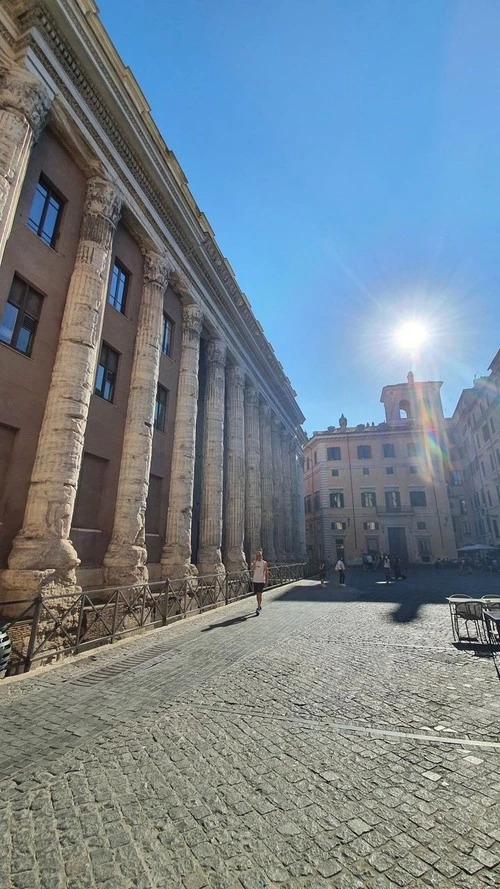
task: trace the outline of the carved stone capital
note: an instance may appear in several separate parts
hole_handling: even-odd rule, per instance
[[[154,252],[144,252],[144,266],[143,275],[144,283],[151,284],[158,284],[164,291],[167,286],[172,267],[166,258]]]
[[[199,336],[201,335],[203,320],[203,313],[200,307],[195,304],[188,304],[183,307],[183,324],[185,328],[188,328]]]
[[[245,384],[245,377],[243,369],[240,365],[232,364],[228,369],[228,384],[235,387],[239,388],[243,388]]]
[[[112,238],[120,216],[122,201],[122,197],[117,187],[108,180],[99,177],[95,177],[87,181],[87,187],[81,231],[81,240],[94,242],[106,250],[110,249]]]
[[[226,359],[226,345],[221,339],[211,339],[208,343],[206,353],[206,359],[208,364],[218,364],[224,366]]]
[[[259,400],[259,394],[257,389],[252,382],[247,382],[245,390],[245,399],[247,403],[253,405],[258,406]]]
[[[272,410],[270,405],[266,402],[261,402],[259,408],[261,418],[267,423],[269,423],[271,419]]]
[[[276,414],[273,414],[271,418],[272,430],[279,435],[281,432],[281,422],[279,418],[278,418]]]
[[[284,446],[288,446],[289,442],[290,442],[291,438],[290,434],[288,430],[284,428],[280,428],[280,435],[281,441],[286,445]]]
[[[48,112],[52,103],[52,98],[47,87],[32,74],[20,66],[17,66],[7,72],[0,83],[0,108],[7,110],[12,110],[24,116],[29,122],[36,140],[39,136],[45,124]]]

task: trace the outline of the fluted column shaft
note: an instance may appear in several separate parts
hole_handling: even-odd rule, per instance
[[[225,548],[224,562],[227,572],[233,572],[246,569],[247,565],[243,549],[245,518],[245,455],[244,424],[244,374],[241,367],[234,365],[229,368],[227,373],[226,396],[227,421],[226,436],[227,457],[226,462],[226,481],[224,518]]]
[[[43,128],[52,99],[46,86],[24,68],[16,66],[7,72],[0,83],[0,264],[9,237],[32,148]]]
[[[291,497],[291,557],[293,561],[297,561],[300,548],[299,539],[298,516],[298,496],[296,459],[296,441],[294,437],[290,437],[289,442],[290,487]]]
[[[164,258],[154,253],[146,253],[144,257],[143,287],[136,336],[121,460],[112,538],[104,559],[104,579],[107,584],[124,585],[147,581],[147,552],[145,542],[145,517],[152,451],[154,415],[160,361],[164,295],[168,280],[169,266]]]
[[[298,554],[301,560],[307,561],[307,551],[305,525],[304,489],[304,459],[302,451],[296,463],[298,500],[298,524],[299,546]]]
[[[165,546],[162,555],[162,578],[180,578],[197,573],[195,566],[191,563],[193,498],[195,466],[196,434],[199,388],[199,367],[200,339],[203,317],[201,309],[195,305],[186,305],[183,311],[183,322],[181,356],[180,362],[175,423]]]
[[[290,470],[290,436],[288,432],[283,429],[280,439],[282,462],[283,480],[282,493],[283,515],[284,539],[284,550],[287,562],[292,560],[292,484]]]
[[[245,439],[246,451],[245,455],[246,473],[245,498],[245,549],[251,565],[256,549],[261,548],[261,495],[259,401],[258,391],[252,384],[248,384],[245,390]]]
[[[199,552],[197,565],[199,573],[203,575],[226,574],[221,554],[222,536],[222,514],[225,398],[225,369],[226,351],[225,346],[220,340],[214,339],[208,343],[206,358],[206,378],[201,495]]]
[[[271,420],[271,407],[261,402],[259,414],[260,433],[261,499],[261,540],[265,559],[269,562],[276,562],[276,555],[274,545],[273,520],[273,474]]]
[[[22,529],[15,538],[9,560],[9,569],[3,574],[3,584],[13,591],[19,589],[25,594],[36,594],[42,586],[74,587],[76,581],[75,570],[80,561],[69,537],[82,458],[89,405],[94,386],[109,273],[113,237],[120,213],[121,199],[117,190],[110,182],[96,178],[89,180],[75,265],[69,286],[54,365],[32,473]]]
[[[273,415],[272,422],[272,447],[273,469],[273,521],[276,559],[279,562],[285,562],[286,558],[284,532],[283,515],[284,508],[283,505],[283,474],[280,435],[280,424],[277,417]]]

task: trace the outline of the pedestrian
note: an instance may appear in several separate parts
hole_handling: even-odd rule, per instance
[[[335,566],[335,571],[337,571],[339,575],[339,586],[345,586],[345,565],[342,559],[339,558]]]
[[[373,557],[372,555],[369,551],[366,556],[366,561],[368,568],[369,571],[373,571]]]
[[[263,558],[262,550],[257,550],[251,568],[253,588],[257,601],[256,616],[259,616],[262,609],[262,593],[264,588],[267,584],[269,575],[268,568],[268,564]]]
[[[400,560],[397,556],[394,560],[394,577],[397,582],[397,580],[401,580],[405,577],[402,573],[401,564]]]
[[[383,560],[383,567],[385,574],[385,581],[388,585],[390,582],[392,577],[392,573],[390,557],[386,554]]]
[[[321,561],[319,565],[319,578],[321,586],[325,586],[326,572],[326,565],[324,561]]]

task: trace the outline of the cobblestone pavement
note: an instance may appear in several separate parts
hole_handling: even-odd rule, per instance
[[[347,588],[307,581],[266,594],[262,616],[255,618],[252,598],[69,662],[59,667],[0,682],[0,836],[0,888],[5,889],[263,889],[277,885],[286,889],[478,889],[500,885],[500,655],[453,648],[445,596],[453,591],[484,594],[498,590],[498,576],[460,577],[444,572],[421,571],[407,581],[386,587],[378,575],[351,571]]]

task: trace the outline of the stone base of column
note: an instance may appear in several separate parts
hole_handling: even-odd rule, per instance
[[[161,580],[181,580],[185,578],[194,578],[198,576],[198,570],[196,566],[191,563],[189,556],[184,557],[176,550],[171,552],[166,548],[162,556],[160,571]]]
[[[52,539],[42,540],[38,538],[29,539],[21,537],[15,539],[9,560],[9,568],[2,572],[0,583],[3,601],[17,601],[33,599],[42,594],[46,596],[62,596],[70,600],[81,594],[81,589],[76,580],[76,569],[80,562],[70,539]],[[52,566],[47,568],[41,566]]]
[[[126,544],[112,543],[109,546],[104,559],[103,579],[106,586],[118,586],[141,585],[148,583],[147,554],[145,547]]]
[[[241,548],[235,547],[228,552],[225,558],[224,564],[225,568],[228,573],[234,573],[248,570],[248,566],[246,560],[245,555]]]
[[[222,561],[221,550],[213,547],[207,547],[199,551],[197,566],[199,575],[205,577],[216,575],[219,577],[224,577],[226,573],[226,569]]]

